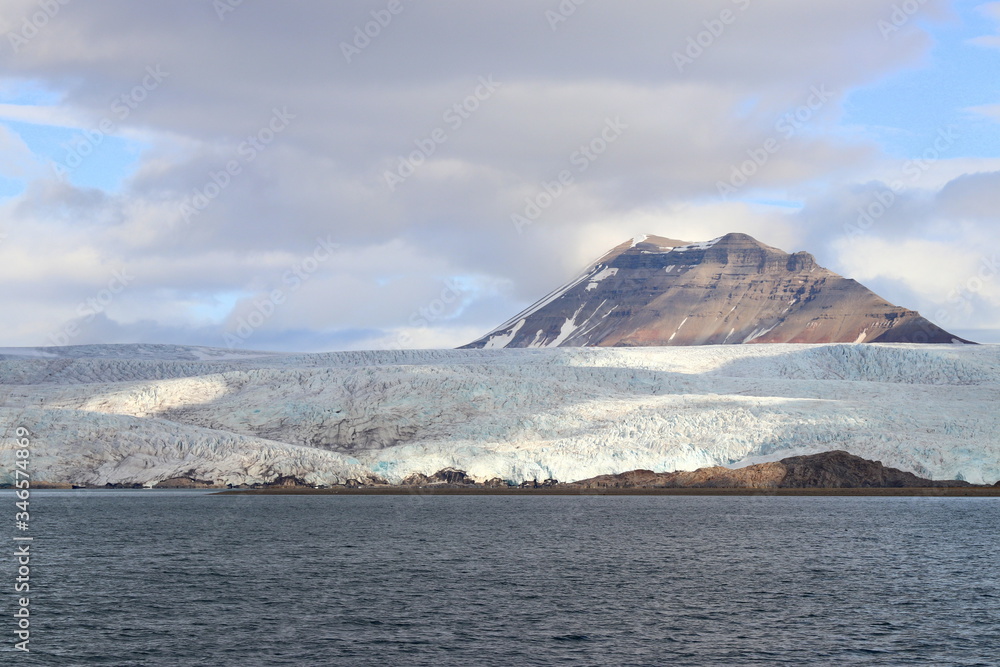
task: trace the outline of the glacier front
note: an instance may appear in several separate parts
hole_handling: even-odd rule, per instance
[[[81,484],[152,484],[175,476],[211,480],[220,485],[265,482],[290,474],[317,485],[378,477],[395,483],[413,472],[429,474],[446,467],[460,468],[481,481],[495,476],[514,482],[550,478],[569,481],[640,468],[667,471],[756,462],[839,449],[928,477],[992,483],[1000,477],[1000,346],[872,344],[772,345],[741,346],[378,351],[311,354],[236,353],[208,348],[144,345],[7,348],[0,355],[1,481],[11,481],[17,426],[30,430],[33,479]]]

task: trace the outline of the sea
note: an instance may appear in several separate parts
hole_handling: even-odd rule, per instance
[[[201,491],[118,490],[52,491],[31,491],[29,528],[14,529],[14,492],[0,492],[0,515],[6,506],[12,523],[3,559],[0,665],[693,665],[997,665],[1000,661],[1000,498],[616,496],[285,496],[217,495]],[[15,593],[16,545],[30,544],[29,652],[16,649],[21,593]]]

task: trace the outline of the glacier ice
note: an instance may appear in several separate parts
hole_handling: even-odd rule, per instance
[[[841,449],[931,478],[992,482],[1000,477],[1000,346],[834,344],[633,348],[572,348],[337,352],[317,354],[240,353],[182,346],[82,346],[74,348],[4,349],[0,355],[0,420],[5,436],[0,444],[0,481],[9,481],[17,425],[32,431],[33,467],[38,479],[84,483],[152,483],[178,475],[235,484],[269,481],[280,475],[296,475],[318,485],[376,476],[395,482],[414,472],[429,474],[451,465],[479,479],[501,477],[515,482],[552,477],[564,481],[640,468],[664,471],[772,460],[791,455]]]

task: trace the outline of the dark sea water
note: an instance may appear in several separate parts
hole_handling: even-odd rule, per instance
[[[1000,499],[927,498],[637,497],[216,496],[184,491],[36,492],[32,493],[31,654],[13,652],[13,566],[10,556],[4,558],[0,664],[49,665],[742,665],[998,665],[1000,657]],[[13,495],[4,491],[0,500],[13,518]]]

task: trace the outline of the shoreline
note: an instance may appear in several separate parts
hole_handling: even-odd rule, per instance
[[[386,496],[487,495],[510,496],[644,496],[656,495],[669,496],[839,496],[952,497],[1000,497],[1000,487],[911,487],[823,488],[669,488],[662,487],[612,488],[517,488],[405,487],[327,488],[323,489],[297,487],[249,489],[230,489],[214,493],[210,495],[379,495]]]

